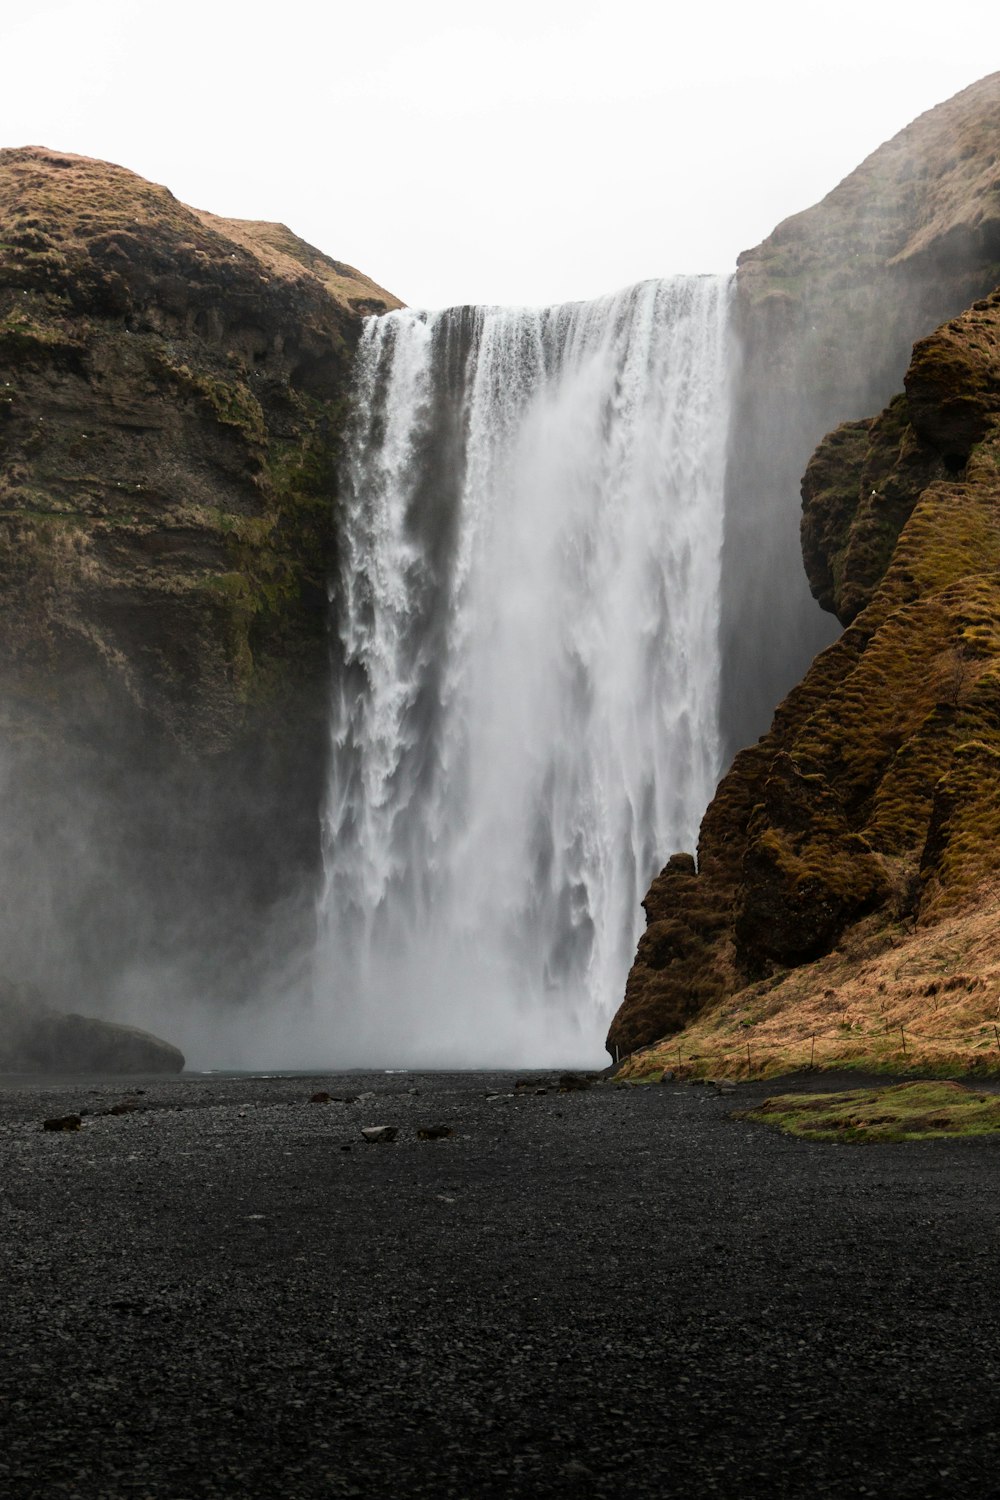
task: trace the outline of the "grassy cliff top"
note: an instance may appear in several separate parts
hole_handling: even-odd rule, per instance
[[[37,146],[0,150],[0,219],[9,248],[32,251],[44,242],[52,256],[128,254],[130,241],[140,240],[147,251],[156,246],[165,254],[180,252],[200,262],[204,270],[223,269],[237,261],[242,272],[248,271],[247,257],[253,257],[262,280],[316,284],[349,313],[384,312],[401,305],[399,300],[360,272],[322,253],[279,224],[222,218],[184,205],[165,187],[147,181],[122,166]],[[53,259],[53,275],[60,268]]]
[[[320,282],[336,300],[354,311],[380,313],[402,307],[401,301],[358,270],[323,253],[295,234],[283,223],[223,218],[200,210],[193,210],[202,223],[250,251],[269,268],[272,274],[292,279],[305,273]]]

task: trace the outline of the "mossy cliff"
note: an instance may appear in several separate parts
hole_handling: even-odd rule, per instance
[[[219,937],[227,904],[260,911],[284,897],[316,854],[325,732],[327,583],[332,562],[335,483],[351,358],[363,315],[399,304],[365,276],[311,248],[281,225],[222,220],[182,205],[167,191],[117,166],[39,148],[0,151],[0,768],[8,778],[5,825],[7,869],[63,836],[68,860],[93,838],[106,863],[105,890],[148,887],[163,945],[177,951],[181,907]],[[56,877],[45,862],[47,892],[18,890],[14,904],[33,918],[7,927],[5,969],[26,978],[21,939],[45,902],[61,904],[84,949],[129,949],[120,929],[140,920],[139,903],[113,918],[66,875]],[[30,839],[14,810],[35,807]]]
[[[736,757],[703,821],[696,868],[688,856],[673,858],[645,902],[648,922],[608,1044],[628,1052],[694,1022],[722,1033],[735,1016],[748,1028],[786,1008],[804,1005],[810,991],[828,995],[837,1014],[835,956],[863,959],[886,1007],[906,974],[908,946],[925,950],[928,929],[948,924],[949,974],[964,969],[984,904],[995,902],[1000,864],[1000,292],[995,292],[916,344],[901,394],[874,420],[850,423],[824,438],[803,481],[805,550],[813,589],[847,626],[780,706],[769,734]],[[984,1045],[993,1050],[1000,973],[985,982],[980,958],[959,985],[973,993]],[[935,981],[922,1004],[936,1007],[940,985]]]
[[[736,385],[727,486],[727,531],[723,563],[724,724],[730,754],[763,731],[772,709],[834,633],[811,603],[800,565],[797,522],[799,479],[816,444],[835,424],[867,418],[898,391],[914,342],[1000,284],[1000,74],[993,74],[923,115],[880,148],[820,203],[780,224],[764,243],[739,257],[734,313],[744,362]],[[873,535],[868,546],[886,564]],[[842,442],[862,442],[848,431]]]

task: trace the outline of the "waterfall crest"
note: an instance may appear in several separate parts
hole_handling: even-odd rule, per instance
[[[399,312],[367,321],[357,356],[355,412],[342,481],[338,572],[333,589],[335,660],[318,984],[337,1057],[346,1064],[447,1065],[598,1064],[604,1059],[603,1034],[621,996],[642,920],[640,903],[652,876],[675,848],[692,848],[718,773],[718,618],[724,455],[728,405],[728,277],[651,281],[595,302],[535,310],[462,307],[439,313]]]

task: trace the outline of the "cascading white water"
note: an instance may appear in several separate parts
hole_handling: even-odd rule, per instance
[[[692,847],[719,768],[717,638],[728,354],[728,277],[653,281],[599,301],[538,310],[458,309],[432,314],[404,311],[367,321],[357,358],[356,411],[343,482],[339,570],[333,591],[337,641],[319,984],[331,1014],[336,1055],[345,1063],[448,1065],[599,1064],[606,1026],[621,997],[642,920],[641,897],[669,852]]]

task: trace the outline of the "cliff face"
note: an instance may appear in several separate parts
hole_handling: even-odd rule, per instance
[[[13,625],[0,638],[4,695],[45,699],[53,675],[73,680],[84,717],[107,695],[119,692],[178,744],[202,755],[230,746],[255,708],[289,690],[290,678],[317,671],[331,534],[329,517],[345,382],[360,313],[397,304],[366,279],[310,249],[279,225],[234,224],[186,209],[165,190],[107,164],[32,149],[0,152],[0,537],[0,581]]]
[[[833,638],[832,626],[812,605],[800,564],[797,517],[800,476],[817,442],[837,423],[865,418],[885,404],[900,384],[914,342],[1000,284],[1000,74],[991,75],[919,118],[868,159],[818,205],[783,222],[763,244],[739,257],[735,309],[745,360],[737,388],[727,483],[727,532],[723,562],[724,725],[730,754],[762,732],[775,704],[801,675],[816,652]]]
[[[767,995],[771,1016],[797,1005],[807,1021],[810,986],[840,994],[834,956],[853,942],[870,953],[978,901],[994,865],[990,837],[994,775],[992,569],[995,565],[997,326],[1000,273],[1000,74],[992,75],[920,118],[866,161],[819,205],[783,223],[763,245],[739,258],[736,305],[743,349],[727,481],[727,534],[724,552],[723,702],[731,746],[758,733],[761,702],[776,698],[833,631],[821,623],[805,587],[848,628],[816,660],[778,709],[769,734],[737,755],[703,821],[697,861],[676,855],[654,882],[644,904],[648,922],[608,1044],[625,1052],[681,1029],[727,1033],[747,997]],[[815,444],[805,479],[801,547],[788,505]]]
[[[115,166],[37,148],[0,151],[0,778],[6,783],[0,837],[8,873],[0,944],[8,973],[50,981],[60,966],[84,985],[152,944],[171,962],[199,941],[247,953],[245,924],[284,899],[315,854],[325,745],[327,580],[331,569],[336,467],[352,352],[363,314],[400,305],[364,276],[311,248],[282,226],[221,220],[179,204],[168,191]],[[73,935],[70,951],[38,958],[37,945],[54,926]]]
[[[841,1014],[839,991],[863,958],[882,1013],[907,1001],[907,1025],[937,1004],[939,982],[913,989],[911,960],[973,995],[960,1022],[977,1045],[992,1045],[1000,984],[1000,955],[984,961],[982,913],[997,906],[996,876],[1000,866],[1000,309],[998,291],[916,344],[902,393],[874,420],[850,423],[826,436],[803,481],[805,553],[813,588],[848,626],[778,709],[770,734],[737,756],[703,822],[698,864],[675,858],[655,883],[645,904],[649,920],[609,1042],[626,1051],[696,1020],[723,1037],[739,1015],[745,1028],[774,1017],[823,992],[831,1015]],[[948,924],[947,956],[927,959],[927,933]]]

